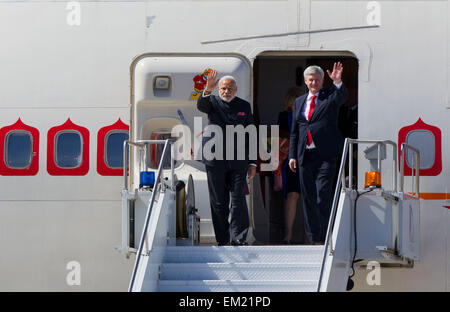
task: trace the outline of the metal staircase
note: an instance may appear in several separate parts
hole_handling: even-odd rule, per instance
[[[222,291],[231,292],[304,292],[317,290],[323,250],[323,246],[188,246],[168,246],[160,269],[159,278],[156,290],[163,292],[206,292],[211,291],[218,292]],[[145,284],[142,291],[146,291]]]
[[[128,254],[136,252],[136,261],[129,287],[130,291],[182,292],[296,292],[319,291],[345,291],[353,259],[374,260],[383,263],[410,267],[412,262],[419,259],[420,226],[419,219],[419,156],[417,151],[414,165],[416,174],[412,195],[404,193],[403,159],[406,149],[415,149],[405,145],[401,148],[400,191],[397,193],[397,145],[390,141],[364,141],[346,139],[345,147],[325,243],[321,246],[281,245],[283,246],[179,246],[175,229],[176,188],[174,187],[173,162],[171,160],[171,185],[166,185],[162,176],[162,165],[169,151],[170,141],[142,141],[129,144],[165,144],[150,200],[145,192],[137,191],[136,199],[145,197],[148,203],[137,250],[129,247],[129,212],[131,193],[126,188],[123,192],[123,252]],[[356,205],[356,190],[345,186],[344,168],[347,152],[352,152],[352,144],[359,143],[377,144],[376,156],[373,161],[377,170],[381,171],[382,150],[385,145],[391,145],[393,149],[392,191],[378,188],[363,196]],[[196,244],[193,234],[190,238],[191,245]],[[133,205],[137,206],[138,202],[135,198]],[[349,185],[353,185],[350,177]]]

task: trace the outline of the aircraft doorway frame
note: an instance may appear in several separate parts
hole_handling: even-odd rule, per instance
[[[291,86],[297,86],[307,92],[303,77],[303,72],[306,67],[312,65],[320,65],[324,70],[332,68],[332,62],[341,61],[344,65],[344,75],[343,80],[351,93],[353,107],[357,107],[358,99],[359,61],[354,53],[347,51],[264,51],[256,56],[253,61],[253,112],[257,124],[268,125],[277,124],[278,113],[283,110],[283,95]],[[263,209],[254,204],[253,210],[256,225],[263,224],[263,214],[266,218],[267,225],[262,227],[268,229],[267,244],[280,244],[284,235],[284,197],[282,192],[273,192],[273,176],[261,174],[262,203]],[[304,233],[304,223],[300,196],[293,228],[296,232],[293,237],[293,243],[307,243]],[[325,71],[325,86],[332,83]],[[355,138],[357,138],[357,123],[358,117],[356,109],[356,129]],[[357,161],[354,161],[354,172],[357,173]],[[254,236],[261,236],[257,228]]]

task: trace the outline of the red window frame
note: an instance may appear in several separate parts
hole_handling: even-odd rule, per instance
[[[0,175],[9,176],[32,176],[37,174],[39,170],[39,131],[36,127],[29,126],[23,123],[19,117],[17,122],[11,125],[4,127],[0,129],[0,152],[1,156],[0,167]],[[30,165],[26,168],[11,168],[7,166],[6,162],[5,147],[7,135],[11,132],[17,130],[21,130],[30,133],[32,140],[32,150],[31,161]]]
[[[404,127],[399,130],[398,139],[398,149],[399,169],[400,171],[401,144],[405,143],[407,135],[412,131],[417,130],[425,130],[429,131],[434,134],[435,140],[435,159],[434,163],[432,167],[427,169],[420,169],[418,173],[422,176],[436,176],[440,174],[442,170],[442,149],[441,130],[437,127],[424,123],[420,117],[415,124]],[[404,163],[404,176],[412,176],[412,169],[408,165],[405,156]]]
[[[106,139],[110,132],[117,130],[125,130],[129,132],[129,126],[123,122],[119,117],[118,121],[111,125],[103,127],[98,131],[97,140],[97,171],[100,175],[107,176],[123,176],[123,168],[112,168],[107,165],[105,157],[106,155],[105,149],[106,145]]]
[[[74,124],[69,118],[64,124],[50,128],[47,135],[47,171],[50,175],[59,176],[82,176],[87,174],[89,170],[89,131],[87,128]],[[55,139],[59,132],[67,130],[78,131],[81,136],[83,141],[82,150],[82,161],[79,167],[73,168],[63,168],[59,167],[56,163],[55,156]]]

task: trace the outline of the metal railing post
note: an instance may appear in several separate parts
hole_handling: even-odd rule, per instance
[[[349,146],[349,188],[352,189],[353,189],[353,142],[351,141],[348,142]],[[345,178],[344,181],[344,186],[345,184]]]
[[[129,142],[127,139],[123,144],[123,165],[124,183],[124,188],[127,192],[128,190],[128,165],[129,161],[128,158],[129,154],[128,150],[129,146]]]
[[[416,155],[416,162],[417,166],[416,173],[416,194],[419,199],[420,197],[420,192],[419,194],[420,189],[419,187],[420,169],[420,151],[417,150]]]
[[[339,196],[341,185],[345,185],[345,164],[348,152],[349,139],[346,137],[344,144],[338,178],[339,176],[336,186],[336,188],[333,200],[332,210],[330,216],[328,224],[328,228],[325,240],[324,245],[323,259],[318,283],[318,287],[317,291],[319,292],[321,287],[321,283],[323,275],[325,262],[328,250],[329,247],[331,255],[333,252],[332,239],[334,222]],[[342,183],[342,176],[344,176],[344,183]]]
[[[403,193],[404,191],[404,173],[405,155],[407,148],[415,153],[415,159],[414,168],[412,168],[412,171],[411,176],[413,177],[412,184],[412,192],[414,196],[414,192],[418,198],[419,196],[420,198],[420,189],[419,185],[420,171],[420,151],[417,149],[405,143],[402,143],[401,148],[401,156],[400,173],[400,177],[399,181],[400,187],[399,191]]]
[[[171,152],[170,150],[171,158],[171,189],[174,190],[175,190],[174,172],[175,162],[175,148],[174,144],[171,144]]]
[[[324,246],[324,250],[320,274],[317,291],[320,291],[328,249],[331,256],[334,252],[332,239],[335,219],[337,213],[339,197],[339,193],[341,192],[341,186],[344,193],[346,191],[345,180],[345,163],[347,159],[347,155],[351,153],[349,161],[349,188],[352,188],[353,178],[353,169],[352,167],[353,163],[352,159],[353,155],[353,144],[377,144],[378,152],[377,166],[380,173],[380,179],[381,177],[381,145],[392,145],[393,149],[393,188],[395,192],[397,189],[397,145],[395,142],[387,140],[382,141],[378,140],[359,140],[346,138],[345,141],[342,156],[335,193],[334,194],[333,203],[331,212]]]
[[[394,193],[397,193],[397,182],[398,178],[397,173],[397,145],[395,145],[393,152],[393,165],[392,169],[393,173],[393,182],[392,180],[393,185],[393,189]]]
[[[153,205],[155,201],[158,190],[158,185],[164,182],[161,179],[163,168],[164,163],[168,150],[168,145],[172,145],[169,139],[166,140],[143,140],[135,142],[128,142],[128,144],[136,146],[140,146],[143,144],[159,144],[164,143],[164,146],[157,173],[155,179],[155,183],[153,187],[153,191],[151,197],[147,210],[138,250],[136,256],[136,261],[133,270],[132,276],[129,287],[129,291],[132,291],[134,284],[136,276],[137,271],[143,251],[143,247],[147,239],[147,233],[151,215]],[[174,177],[173,172],[172,161],[171,165],[172,181]]]
[[[381,178],[382,180],[381,171],[381,144],[379,143],[377,143],[377,153],[378,151],[377,160],[377,169],[379,173],[380,177],[380,182],[382,181]]]
[[[404,192],[404,160],[405,162],[404,156],[405,158],[404,151],[405,147],[403,143],[401,146],[401,151],[400,168],[400,175],[399,188],[399,192]]]

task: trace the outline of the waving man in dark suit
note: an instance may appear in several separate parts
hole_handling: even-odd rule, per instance
[[[256,172],[256,159],[249,159],[249,143],[247,139],[244,146],[240,146],[233,137],[227,137],[226,126],[233,126],[252,127],[254,123],[250,105],[247,101],[235,96],[237,92],[237,85],[235,79],[231,76],[225,76],[216,81],[217,71],[212,70],[208,75],[205,89],[197,102],[197,108],[208,115],[209,125],[219,126],[224,136],[223,142],[223,159],[207,159],[203,153],[207,176],[213,224],[218,245],[228,245],[231,241],[231,245],[247,245],[246,238],[249,227],[249,221],[248,210],[245,196],[246,176],[253,178]],[[213,138],[203,135],[203,147],[207,146]],[[234,150],[231,160],[225,157],[227,150]],[[219,97],[211,94],[218,84]],[[236,155],[244,151],[244,156],[242,160]],[[220,146],[216,146],[216,151]]]
[[[338,62],[333,65],[333,72],[327,71],[328,75],[333,81],[333,85],[329,88],[322,88],[324,79],[324,71],[318,66],[309,66],[304,72],[305,83],[309,89],[308,93],[296,99],[295,104],[290,142],[289,161],[289,167],[293,171],[299,170],[300,185],[305,219],[305,230],[311,244],[324,244],[332,202],[332,187],[336,169],[336,158],[342,152],[343,140],[337,125],[339,108],[348,99],[348,92],[341,79],[343,70],[342,64]]]

